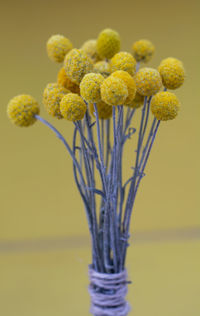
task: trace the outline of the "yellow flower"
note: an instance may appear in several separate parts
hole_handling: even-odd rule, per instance
[[[59,85],[56,83],[51,83],[47,85],[48,86],[44,89],[43,96],[43,103],[47,112],[51,115],[51,116],[56,117],[59,119],[63,118],[60,111],[60,104],[61,100],[65,94],[69,93],[69,90],[66,89],[60,85]]]
[[[80,83],[85,74],[92,72],[93,68],[93,63],[89,56],[81,49],[72,49],[66,56],[64,62],[64,67],[66,71],[67,76],[69,77],[71,81],[77,84],[81,84]]]
[[[84,100],[90,103],[91,102],[99,102],[101,99],[100,87],[103,81],[104,81],[104,77],[100,74],[92,73],[90,73],[85,75],[80,84],[80,93]]]
[[[99,117],[99,119],[110,119],[108,118],[112,117],[112,106],[109,105],[102,101],[101,101],[97,103],[96,104]],[[91,103],[89,105],[89,109],[92,116],[95,117],[95,113],[93,112],[95,112],[94,105],[95,104]]]
[[[70,121],[74,121],[81,120],[84,116],[87,108],[82,98],[78,95],[73,93],[69,93],[62,98],[60,105],[60,109],[62,116],[66,119]]]
[[[128,90],[128,95],[124,103],[124,105],[128,105],[134,98],[136,93],[136,84],[132,76],[127,72],[122,70],[118,70],[118,71],[113,72],[111,76],[113,76],[117,78],[122,79],[126,85]]]
[[[104,102],[110,105],[115,105],[115,106],[119,105],[123,105],[128,96],[128,91],[127,87],[125,83],[122,79],[117,78],[113,76],[109,76],[109,77],[105,79],[101,86],[101,97]]]
[[[155,48],[153,44],[148,40],[143,39],[135,42],[132,47],[133,55],[135,58],[137,62],[143,62],[145,63],[149,61],[152,57],[155,51]]]
[[[159,120],[165,121],[174,119],[177,115],[180,108],[180,103],[178,99],[174,93],[163,91],[164,92],[160,92],[154,95],[151,101],[151,110],[154,116]]]
[[[158,66],[158,71],[159,71],[162,78],[163,85],[168,89],[172,89],[173,90],[178,88],[184,83],[185,75],[185,71],[182,62],[177,59],[173,58],[167,58],[162,61],[161,62],[159,68]]]
[[[44,90],[43,95],[43,103],[47,101],[49,95],[49,91],[50,92],[56,88],[59,88],[59,84],[57,83],[49,83]]]
[[[39,106],[37,102],[32,96],[28,95],[18,95],[11,99],[9,103],[7,108],[7,112],[8,116],[12,123],[18,126],[23,127],[27,127],[35,123],[36,120],[35,115],[39,114]]]
[[[110,66],[108,62],[106,61],[100,61],[96,63],[95,62],[93,70],[95,73],[99,73],[105,78],[109,76],[110,74]]]
[[[135,74],[136,70],[136,61],[132,55],[130,53],[126,52],[120,52],[116,54],[112,57],[110,64],[111,72],[117,71],[118,70],[122,70],[126,71],[132,76]]]
[[[98,56],[97,49],[97,41],[96,39],[92,39],[87,41],[82,45],[81,49],[83,49],[93,61],[94,63],[100,60],[100,57]]]
[[[111,29],[104,29],[99,35],[97,41],[97,50],[98,54],[102,59],[104,58],[109,59],[113,57],[120,49],[120,38],[119,34],[115,31]]]
[[[66,74],[66,72],[63,66],[59,71],[58,73],[57,80],[58,84],[60,84],[60,85],[74,93],[80,94],[80,90],[79,85],[76,84],[70,80]]]
[[[162,85],[162,81],[161,77],[159,73],[156,69],[150,68],[141,68],[136,74],[134,78],[135,78],[136,85],[138,93],[144,96],[151,96],[158,92],[161,89]]]
[[[63,62],[65,56],[73,47],[73,46],[69,39],[65,37],[62,35],[52,35],[47,42],[47,51],[48,55],[51,60],[59,63]]]
[[[137,91],[135,97],[129,104],[126,105],[129,107],[133,108],[137,108],[141,107],[144,103],[144,96],[140,95]]]

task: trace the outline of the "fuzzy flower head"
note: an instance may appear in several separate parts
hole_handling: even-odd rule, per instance
[[[115,54],[119,52],[121,43],[120,42],[120,38],[119,34],[115,31],[111,29],[107,28],[109,29],[104,29],[99,35],[97,41],[97,51],[99,56],[103,59],[105,58],[108,59],[112,58]]]
[[[63,118],[60,111],[60,103],[64,95],[66,95],[70,91],[59,85],[56,83],[51,83],[49,84],[48,84],[43,93],[43,103],[48,114],[59,119]]]
[[[109,105],[102,101],[101,101],[97,103],[96,102],[97,112],[98,110],[99,119],[108,119],[112,117],[112,106]],[[89,104],[89,109],[92,116],[95,117],[95,111],[94,104],[92,103]]]
[[[136,70],[136,61],[135,59],[130,53],[126,52],[119,52],[113,56],[110,62],[111,73],[112,72],[119,70],[122,70],[127,72],[132,76],[135,74]]]
[[[82,98],[78,95],[73,93],[69,93],[62,98],[60,105],[60,110],[63,117],[68,120],[74,122],[82,119],[84,116],[87,108],[85,103]]]
[[[135,81],[131,75],[127,72],[122,70],[118,70],[118,71],[113,72],[111,76],[115,77],[116,78],[122,79],[126,85],[126,86],[128,90],[128,95],[124,103],[124,105],[126,105],[130,103],[134,98],[136,93],[136,85]]]
[[[70,79],[70,80],[78,85],[79,85],[85,74],[92,72],[93,68],[93,63],[90,57],[86,54],[84,50],[80,49],[72,49],[66,56],[64,62],[64,66],[66,73],[66,74]]]
[[[81,49],[83,49],[93,61],[94,63],[100,60],[100,58],[97,52],[97,40],[95,39],[90,39],[92,40],[88,40],[82,45]]]
[[[178,99],[174,93],[163,91],[164,92],[160,92],[154,95],[151,101],[151,110],[153,114],[158,120],[165,121],[174,119],[177,115],[180,108],[180,103]]]
[[[59,86],[59,84],[57,83],[49,83],[44,90],[43,95],[43,103],[47,101],[48,97],[50,92],[56,88],[60,87]]]
[[[116,106],[119,105],[123,105],[128,96],[128,91],[127,87],[125,83],[122,79],[114,77],[112,75],[107,78],[104,81],[101,86],[101,97],[104,102],[110,105]]]
[[[133,55],[135,58],[137,62],[142,62],[147,63],[152,57],[155,51],[155,48],[153,44],[148,40],[143,39],[135,42],[132,47]]]
[[[100,74],[92,73],[88,73],[90,74],[86,74],[82,80],[80,86],[80,93],[84,100],[89,103],[92,102],[99,102],[101,99],[100,87],[104,80],[104,77]]]
[[[109,76],[110,74],[110,64],[106,61],[100,61],[96,63],[95,62],[93,70],[95,73],[99,73],[105,78]]]
[[[35,123],[36,121],[35,115],[39,114],[39,106],[37,102],[32,96],[28,95],[18,95],[11,99],[9,103],[7,108],[7,112],[8,116],[12,123],[18,126],[23,127],[27,127]]]
[[[140,95],[137,91],[135,97],[130,103],[127,104],[128,107],[137,109],[137,108],[141,107],[144,103],[144,96]]]
[[[138,93],[144,96],[151,96],[158,92],[161,89],[162,85],[162,81],[161,77],[159,73],[156,69],[150,68],[141,68],[136,74],[134,78],[135,78],[136,85]]]
[[[158,68],[158,72],[159,71],[162,78],[163,85],[168,89],[172,89],[173,90],[178,88],[184,83],[185,75],[185,71],[182,62],[177,59],[173,58],[167,58],[162,61],[161,62]]]
[[[80,94],[80,90],[79,85],[78,85],[70,80],[66,73],[65,68],[63,67],[59,70],[58,74],[57,79],[58,84],[69,90],[74,93]]]
[[[63,62],[64,59],[66,54],[73,48],[73,46],[69,39],[65,37],[62,35],[52,35],[47,42],[47,51],[48,55],[51,60],[59,63]]]

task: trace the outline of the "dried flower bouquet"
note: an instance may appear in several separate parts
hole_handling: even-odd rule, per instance
[[[13,98],[8,105],[7,115],[13,123],[21,127],[29,126],[39,120],[52,130],[63,143],[72,159],[73,163],[74,178],[85,208],[92,244],[92,262],[89,266],[91,305],[91,313],[96,316],[126,316],[131,308],[126,300],[127,288],[126,256],[130,231],[131,216],[137,192],[161,121],[165,121],[173,119],[177,116],[180,106],[179,100],[174,93],[166,91],[176,89],[183,84],[185,76],[184,68],[181,62],[174,58],[168,58],[163,60],[157,70],[149,67],[140,67],[142,63],[147,63],[153,55],[155,48],[149,40],[141,40],[134,43],[132,49],[132,53],[120,51],[121,42],[119,34],[115,31],[110,29],[106,29],[101,32],[96,40],[89,40],[79,49],[74,48],[70,40],[61,35],[54,35],[47,41],[47,52],[50,59],[63,65],[58,74],[57,82],[48,84],[43,93],[43,104],[49,114],[58,119],[66,119],[74,124],[72,147],[59,131],[39,115],[39,105],[33,97],[28,95],[20,95]],[[134,165],[128,179],[124,179],[123,172],[125,167],[123,161],[125,144],[133,137],[137,141],[136,149],[131,152]],[[132,125],[135,113],[141,109],[141,114],[138,132]]]

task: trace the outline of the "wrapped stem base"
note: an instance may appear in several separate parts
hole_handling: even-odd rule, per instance
[[[90,280],[89,291],[91,299],[91,307],[90,311],[92,315],[97,316],[127,316],[130,310],[130,307],[128,303],[125,298],[128,290],[127,285],[127,271],[125,270],[119,273],[113,274],[101,273],[97,272],[90,267],[89,268],[89,276]]]

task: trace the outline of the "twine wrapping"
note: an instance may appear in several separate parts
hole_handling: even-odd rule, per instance
[[[89,274],[90,280],[89,291],[91,299],[91,307],[90,312],[95,316],[127,316],[130,310],[130,307],[128,303],[125,298],[128,290],[127,287],[127,271],[125,270],[119,273],[113,274],[108,274],[100,273],[95,271],[89,266]]]

